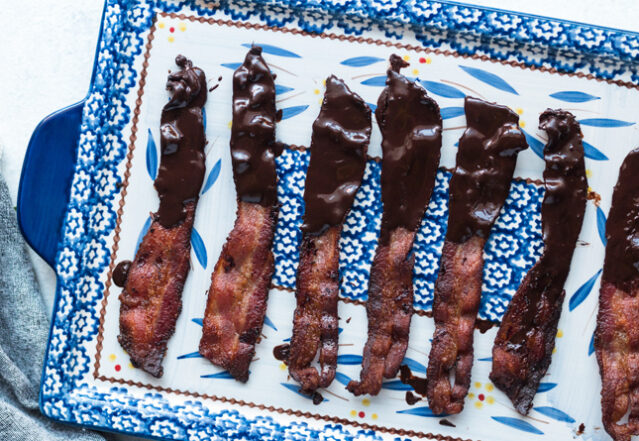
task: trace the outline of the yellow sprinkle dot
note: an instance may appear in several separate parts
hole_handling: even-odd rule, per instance
[[[554,347],[552,353],[555,354],[557,350],[556,346],[555,349]]]
[[[109,360],[112,362],[116,360],[116,355],[114,354],[110,354],[109,356]]]
[[[485,385],[485,389],[490,392],[494,390],[494,387],[492,383],[488,383]]]
[[[351,416],[354,417],[358,414],[357,413],[356,410],[351,410],[350,413]]]
[[[315,89],[314,92],[314,94],[318,95],[320,94],[320,90],[319,89]]]
[[[183,32],[185,31],[187,27],[185,23],[183,22],[182,22],[178,25],[178,29]]]
[[[431,64],[432,63],[432,59],[429,57],[425,59],[425,63],[427,64]]]
[[[404,55],[403,58],[404,61],[408,61],[410,60],[410,56],[408,55]]]
[[[165,27],[165,23],[163,22],[159,22],[158,25],[159,28],[162,29]]]
[[[481,409],[483,407],[483,403],[480,401],[476,401],[474,404],[477,409]]]
[[[563,336],[564,335],[562,330],[560,329],[558,329],[557,334],[557,338],[562,338]]]
[[[370,400],[365,398],[365,399],[362,400],[362,405],[365,406],[369,406],[370,404]]]
[[[168,39],[169,42],[172,43],[173,43],[175,39],[174,38],[173,36],[169,36]]]
[[[132,369],[136,369],[135,368],[131,362],[128,363],[128,368]]]
[[[468,394],[468,398],[470,399],[474,399],[475,395],[475,394],[471,392],[469,393]]]
[[[588,169],[587,168],[586,173],[587,178],[593,177],[592,176],[593,173],[592,170]]]
[[[322,80],[322,85],[325,86],[326,84],[326,80],[324,80],[326,79]]]
[[[376,413],[373,413],[371,416],[372,419],[375,420],[379,417],[378,416]]]
[[[481,382],[475,382],[474,384],[475,388],[481,388],[482,384]]]
[[[494,397],[490,396],[489,395],[486,399],[486,401],[487,403],[493,405],[495,401]]]
[[[526,125],[525,121],[520,121],[520,127],[525,128],[526,126]]]
[[[524,112],[525,111],[521,108],[517,108],[516,111],[516,112],[518,115],[522,115]]]
[[[419,74],[419,70],[417,69],[413,69],[412,73],[413,75],[417,75]]]
[[[230,121],[227,123],[227,127],[230,129],[232,126],[232,121]]]
[[[318,102],[321,106],[323,100],[320,98],[318,101]]]
[[[590,193],[592,192],[592,188],[589,186],[588,185],[587,192]]]
[[[281,364],[279,366],[280,370],[284,371],[288,368],[287,367],[285,363],[280,363]]]

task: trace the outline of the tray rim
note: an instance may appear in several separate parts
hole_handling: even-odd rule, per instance
[[[44,406],[44,382],[46,378],[46,363],[49,357],[53,334],[56,325],[54,320],[52,320],[42,376],[42,384],[40,394],[40,408],[42,413],[53,419],[77,426],[82,427],[142,436],[153,439],[169,439],[155,436],[147,432],[133,432],[117,430],[109,426],[102,426],[94,424],[77,424],[69,417],[56,417],[47,412]],[[560,23],[578,26],[582,28],[599,29],[610,31],[617,35],[633,37],[639,43],[639,34],[633,32],[601,27],[562,20],[503,10],[494,10],[510,17],[526,17],[545,20],[549,23]],[[95,85],[100,49],[105,43],[105,33],[108,33],[108,27],[104,26],[109,6],[125,3],[121,0],[106,0],[103,16],[101,20],[101,30],[96,51],[89,97]],[[59,271],[62,259],[60,255],[63,247],[63,239],[58,245],[58,252],[56,256],[56,272],[58,279],[54,303],[53,317],[58,312],[62,293],[60,291],[60,282],[62,278]],[[285,0],[256,0],[256,2],[264,5],[285,4],[290,8],[303,9],[311,8],[316,5],[308,5],[305,1]],[[466,8],[481,11],[492,11],[493,9],[445,0],[437,2],[425,1],[424,4],[438,4],[447,7],[457,7],[462,6]],[[173,4],[168,4],[163,0],[149,0],[148,3],[155,3],[159,6],[164,6],[166,11],[177,10],[188,3],[188,0],[177,5]],[[639,78],[634,74],[632,83],[634,88],[639,88]],[[206,10],[198,10],[199,6],[192,5],[197,13],[206,15]],[[454,439],[436,434],[434,439]],[[384,1],[373,0],[368,4],[379,3],[384,3]],[[336,13],[336,9],[329,9],[326,13]],[[231,1],[222,3],[243,3],[240,1]],[[452,24],[449,30],[458,31]],[[595,51],[592,55],[600,56],[602,54]],[[384,20],[379,23],[391,22],[391,20]],[[140,4],[147,4],[145,0],[141,0]],[[141,50],[132,57],[140,55]],[[66,221],[62,228],[66,228]],[[125,125],[131,121],[127,120]],[[151,12],[151,17],[155,14]]]

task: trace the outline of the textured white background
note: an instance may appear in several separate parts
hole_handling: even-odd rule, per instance
[[[16,197],[21,167],[27,144],[33,130],[39,121],[49,113],[80,100],[86,93],[91,74],[94,54],[103,4],[103,0],[25,0],[18,2],[11,0],[0,0],[1,19],[0,36],[0,57],[2,67],[0,73],[0,170],[8,184],[13,200]],[[563,0],[537,0],[533,1],[515,0],[467,0],[467,3],[512,10],[635,31],[639,31],[639,2],[635,0]],[[53,271],[33,253],[31,253],[46,302],[50,309],[55,287],[55,277]],[[134,438],[118,437],[122,440]]]

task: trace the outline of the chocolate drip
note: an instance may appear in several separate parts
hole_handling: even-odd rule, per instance
[[[388,243],[390,231],[398,227],[403,227],[413,232],[420,223],[434,187],[436,172],[440,157],[442,130],[442,121],[437,103],[429,97],[424,89],[399,73],[400,69],[408,65],[398,56],[393,54],[390,58],[391,69],[389,70],[385,88],[379,98],[375,115],[383,136],[382,148],[383,156],[381,182],[383,208],[380,243]]]
[[[331,76],[326,80],[326,90],[320,112],[313,125],[313,132],[311,144],[311,157],[308,170],[304,195],[305,207],[304,222],[301,228],[304,233],[320,234],[328,228],[342,223],[353,202],[356,193],[361,183],[366,165],[366,154],[371,132],[371,112],[362,98],[351,91],[341,79]]]
[[[249,51],[242,66],[235,71],[233,78],[233,120],[230,144],[232,157],[234,179],[238,197],[242,201],[260,204],[264,206],[271,206],[277,203],[277,190],[275,156],[276,156],[275,125],[277,114],[275,104],[275,87],[273,77],[261,54],[262,48],[254,45]]]
[[[528,147],[525,137],[518,125],[519,116],[507,107],[466,96],[465,103],[465,110],[467,122],[467,128],[460,140],[456,161],[456,168],[450,183],[450,198],[447,240],[459,243],[463,243],[473,236],[477,236],[487,239],[491,228],[499,213],[508,193],[518,153]]]
[[[155,184],[160,200],[160,206],[155,216],[161,225],[168,228],[184,220],[186,213],[185,204],[197,199],[205,174],[205,158],[204,153],[205,137],[202,112],[207,96],[206,78],[202,70],[196,67],[182,55],[177,55],[175,62],[182,69],[168,76],[167,89],[173,94],[170,100],[163,108],[161,119],[161,162]]]
[[[606,225],[606,237],[607,241],[604,270],[601,281],[609,282],[625,292],[630,293],[636,291],[639,286],[639,174],[639,148],[630,152],[625,159],[620,169],[618,181],[613,192],[612,203]]]
[[[112,278],[115,285],[119,287],[124,287],[127,279],[130,268],[132,262],[129,260],[125,260],[118,263],[113,272]]]

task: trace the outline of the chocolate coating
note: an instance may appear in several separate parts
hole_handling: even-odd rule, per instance
[[[408,65],[398,56],[393,54],[390,58],[391,68],[388,72],[385,88],[379,98],[375,115],[383,137],[382,145],[383,153],[381,183],[383,208],[382,223],[380,242],[384,243],[388,242],[390,232],[397,227],[403,227],[411,231],[417,228],[423,216],[434,186],[436,171],[439,162],[442,139],[442,120],[438,104],[426,94],[426,90],[399,73],[400,69]]]
[[[275,104],[275,86],[273,77],[261,54],[262,48],[254,45],[247,54],[244,62],[235,72],[233,78],[233,119],[230,143],[233,167],[233,174],[238,197],[242,201],[260,204],[266,206],[274,205],[277,201],[277,183],[275,159],[276,154],[275,133],[275,125],[277,114]]]
[[[518,153],[528,147],[525,137],[518,125],[519,116],[507,107],[466,96],[465,107],[467,127],[459,142],[459,148],[456,159],[456,168],[450,183],[450,198],[447,240],[459,243],[463,243],[473,236],[477,236],[487,239],[491,228],[499,213],[508,193]]]
[[[313,132],[311,144],[311,157],[307,173],[304,197],[305,205],[304,222],[301,228],[304,233],[320,234],[328,228],[342,223],[353,202],[356,193],[361,183],[366,165],[366,154],[371,132],[371,111],[362,98],[351,91],[341,79],[331,76],[326,81],[326,90],[319,115],[313,125]]]
[[[618,181],[614,189],[612,203],[606,225],[606,236],[607,242],[604,269],[602,277],[602,281],[611,283],[626,292],[634,292],[639,286],[639,174],[639,148],[630,152],[625,159],[620,169]]]
[[[123,260],[116,266],[113,272],[112,277],[114,284],[119,287],[124,287],[127,279],[130,268],[132,262],[129,260]]]
[[[207,98],[207,88],[205,74],[182,55],[177,55],[175,62],[182,69],[168,76],[167,89],[173,94],[170,100],[163,108],[161,118],[161,161],[158,174],[154,184],[160,199],[160,206],[155,216],[161,225],[168,228],[184,220],[186,213],[185,204],[197,199],[205,174],[205,158],[204,154],[205,138],[202,110]]]

